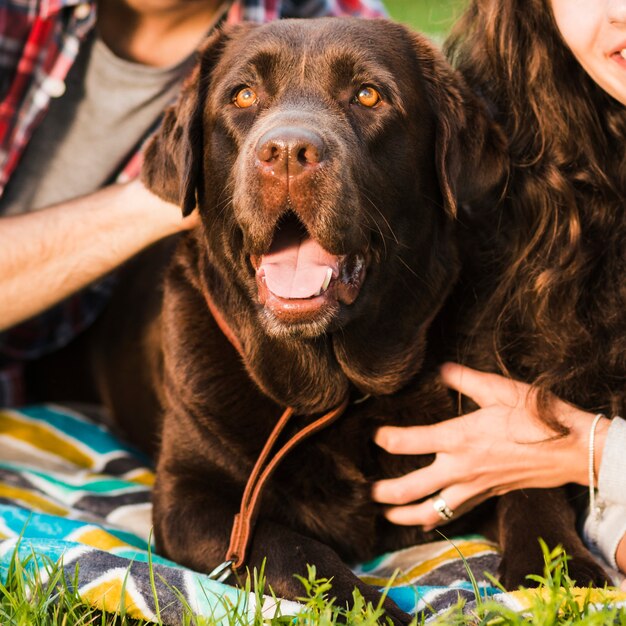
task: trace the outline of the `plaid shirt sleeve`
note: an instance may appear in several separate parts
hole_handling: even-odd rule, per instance
[[[376,0],[291,0],[291,2],[283,1],[283,17],[291,16],[296,17],[344,16],[347,15],[367,18],[382,17],[386,14],[382,1]]]
[[[96,19],[96,0],[0,0],[0,196],[15,169],[34,130],[45,114],[51,98],[62,96],[66,76],[86,35],[93,29]],[[17,405],[24,401],[22,375],[22,363],[63,347],[94,321],[107,302],[114,283],[114,277],[108,277],[40,315],[0,334],[0,406]],[[226,20],[231,23],[243,21],[266,22],[283,17],[311,17],[347,15],[365,17],[378,17],[386,15],[381,0],[243,0],[233,2]],[[116,182],[125,182],[137,176],[141,170],[143,141],[120,169]]]
[[[387,16],[382,0],[281,0],[244,0],[240,2],[235,2],[229,12],[228,21],[233,24],[242,21],[252,21],[260,23],[267,22],[281,18],[306,18],[332,16],[352,16],[368,18]]]

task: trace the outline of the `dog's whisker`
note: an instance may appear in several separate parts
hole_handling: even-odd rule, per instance
[[[233,206],[233,202],[232,195],[219,202],[215,204],[215,208],[217,211],[217,217],[221,217],[225,211]]]
[[[397,258],[400,263],[408,270],[408,272],[425,285],[430,292],[433,292],[435,288],[432,283],[428,279],[428,277],[421,275],[416,272],[398,255]],[[406,284],[409,284],[406,277],[402,277]]]
[[[392,237],[385,235],[381,230],[377,223],[376,225],[373,219],[370,221],[374,222],[374,226],[368,223],[364,223],[359,226],[360,228],[364,228],[371,232],[374,232],[378,234],[381,240],[385,240],[396,241]],[[407,245],[402,243],[397,244],[403,248],[408,249],[411,247]]]
[[[226,198],[221,205],[222,206],[218,205],[214,208],[218,209],[217,216],[218,218],[222,216],[227,210],[228,209],[232,207],[232,200],[227,199]]]
[[[222,197],[228,195],[229,198],[232,198],[232,192],[234,189],[234,181],[228,179],[224,184],[217,198],[216,199],[216,203],[220,204]]]
[[[412,296],[415,301],[418,302],[423,298],[423,293],[417,290],[415,290],[415,286],[413,282],[409,282],[406,276],[400,277],[405,287],[405,291],[411,296]]]
[[[362,192],[363,197],[368,201],[381,217],[388,229],[394,241],[398,244],[399,242],[394,230],[386,217],[375,202],[366,194]]]
[[[396,243],[399,243],[398,238],[393,228],[389,222],[385,215],[380,209],[377,203],[365,193],[363,193],[363,197],[371,204],[383,220],[385,224],[389,230],[391,236]]]
[[[387,238],[382,231],[381,227],[378,223],[373,217],[370,211],[364,206],[363,209],[366,215],[369,219],[372,225],[366,224],[367,228],[372,232],[374,232],[378,234],[383,244],[384,256],[386,258],[388,253],[387,246]]]

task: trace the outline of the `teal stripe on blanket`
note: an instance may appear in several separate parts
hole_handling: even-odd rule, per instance
[[[145,485],[139,485],[122,480],[110,478],[105,480],[97,475],[90,475],[83,472],[72,477],[57,478],[57,474],[49,472],[36,471],[16,463],[9,464],[0,462],[0,469],[5,469],[14,471],[18,471],[25,477],[32,477],[49,484],[54,489],[58,489],[68,494],[76,492],[93,493],[115,493],[132,491],[145,489]],[[73,478],[77,481],[73,483],[68,482]]]
[[[19,412],[22,416],[49,424],[61,432],[66,436],[78,442],[98,455],[122,451],[138,454],[138,452],[115,437],[101,425],[96,424],[77,414],[52,405],[34,405],[27,407],[21,408]]]
[[[34,512],[20,507],[0,504],[0,532],[9,537],[47,541],[48,540],[64,540],[81,530],[86,532],[93,529],[99,529],[109,534],[120,542],[144,551],[148,549],[148,543],[135,534],[104,523],[94,524],[89,522]]]

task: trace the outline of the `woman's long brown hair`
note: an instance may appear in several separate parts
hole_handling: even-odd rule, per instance
[[[562,40],[547,0],[473,0],[446,43],[447,54],[473,88],[487,99],[510,140],[511,173],[505,197],[497,207],[478,207],[475,227],[481,229],[483,244],[477,254],[483,275],[492,279],[485,300],[480,303],[482,320],[496,321],[492,339],[502,368],[513,375],[534,382],[546,407],[550,391],[591,411],[605,411],[616,414],[625,410],[626,372],[626,107],[609,96],[587,75]]]

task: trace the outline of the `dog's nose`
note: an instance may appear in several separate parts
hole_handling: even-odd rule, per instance
[[[283,176],[296,177],[310,173],[317,169],[324,160],[326,151],[323,139],[315,132],[305,128],[284,126],[274,128],[266,132],[258,141],[256,151],[259,167],[267,173]]]

